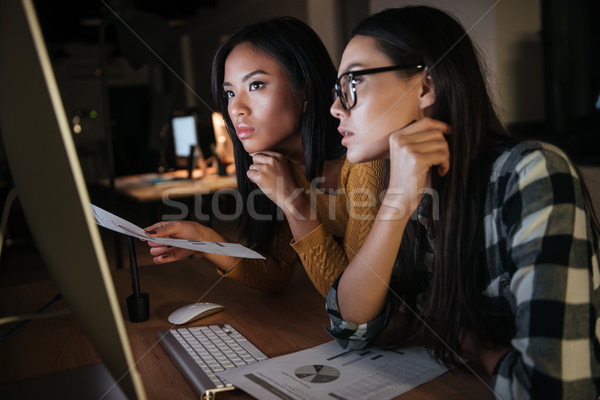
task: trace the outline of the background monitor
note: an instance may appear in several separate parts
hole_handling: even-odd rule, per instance
[[[196,115],[191,114],[187,115],[179,115],[172,117],[171,122],[173,137],[173,141],[175,154],[176,166],[181,167],[187,166],[188,159],[193,147],[193,151],[196,152],[198,147],[197,124],[195,116]]]
[[[217,112],[212,112],[212,120],[216,146],[214,152],[219,159],[220,162],[224,164],[230,164],[234,162],[233,144],[227,130],[225,122],[221,113]]]
[[[48,269],[58,287],[109,371],[129,398],[145,398],[144,388],[132,352],[101,239],[91,211],[89,198],[64,109],[32,1],[28,0],[1,0],[0,5],[0,109],[0,127],[10,167],[19,199],[33,237]]]

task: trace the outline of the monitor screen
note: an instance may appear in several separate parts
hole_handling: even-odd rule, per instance
[[[146,398],[130,344],[101,239],[91,210],[90,201],[62,101],[42,35],[32,0],[1,0],[0,5],[0,88],[0,127],[10,168],[20,203],[35,242],[53,279],[105,365],[128,398]]]
[[[197,137],[196,120],[194,115],[185,115],[181,116],[176,116],[171,119],[174,147],[176,157],[189,157],[191,150],[191,146],[197,146],[198,142]]]

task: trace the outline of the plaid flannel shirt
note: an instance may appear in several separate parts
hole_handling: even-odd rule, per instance
[[[484,223],[487,283],[482,292],[507,307],[514,317],[516,328],[511,350],[496,364],[491,383],[493,394],[499,399],[598,399],[600,394],[600,286],[598,238],[592,228],[589,211],[585,203],[579,178],[571,163],[562,151],[551,145],[535,141],[525,141],[505,150],[494,163],[486,195]],[[392,274],[391,286],[384,309],[374,320],[360,325],[341,319],[337,302],[337,280],[327,295],[327,308],[331,322],[330,334],[344,347],[354,349],[363,347],[377,338],[402,303],[394,294],[393,282],[396,275]]]

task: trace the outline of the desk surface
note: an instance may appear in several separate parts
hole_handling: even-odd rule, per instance
[[[146,202],[159,201],[166,198],[171,199],[180,198],[213,193],[220,190],[227,189],[237,189],[237,181],[235,175],[220,176],[215,174],[207,175],[201,177],[199,169],[192,172],[192,179],[188,179],[188,170],[179,170],[161,174],[155,173],[115,177],[115,191],[139,202]],[[108,187],[108,180],[104,180],[100,182],[102,186]]]
[[[270,294],[254,291],[228,279],[221,278],[207,262],[198,258],[161,266],[144,266],[140,268],[141,289],[150,295],[150,320],[140,323],[131,323],[126,320],[126,325],[138,365],[149,399],[196,399],[197,395],[178,371],[157,341],[156,332],[170,328],[167,318],[172,311],[186,304],[198,301],[208,301],[224,305],[226,310],[191,324],[200,325],[230,323],[245,335],[270,357],[279,356],[321,344],[331,339],[323,328],[329,323],[324,307],[324,301],[311,284],[303,270],[298,268],[289,288],[282,294]],[[0,386],[20,380],[69,369],[99,363],[100,359],[72,315],[67,315],[48,319],[32,321],[0,344]],[[402,400],[445,399],[492,399],[483,383],[471,374],[460,369],[455,370],[408,392],[397,398]],[[0,315],[4,316],[30,312],[37,309],[55,295],[57,290],[52,282],[45,281],[0,289]],[[113,271],[113,276],[120,303],[126,317],[125,299],[131,292],[130,273],[125,269]],[[247,399],[252,397],[239,390],[220,394],[219,399]],[[51,308],[66,307],[63,300]],[[5,332],[11,326],[3,326],[0,332]]]

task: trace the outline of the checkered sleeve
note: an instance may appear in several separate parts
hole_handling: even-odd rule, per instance
[[[511,273],[510,293],[515,315],[516,334],[512,342],[513,349],[503,357],[496,366],[492,380],[492,389],[497,399],[598,399],[600,384],[600,348],[598,340],[600,302],[598,264],[598,240],[592,228],[589,212],[586,206],[579,177],[567,157],[557,147],[537,142],[523,142],[504,155],[495,163],[491,183],[494,191],[487,201],[495,202],[486,218],[494,220],[495,231],[490,234],[486,246],[497,246],[504,249],[499,263]]]
[[[337,289],[339,281],[339,276],[328,292],[326,303],[326,308],[330,318],[330,327],[327,331],[342,347],[350,350],[354,350],[363,348],[375,340],[380,333],[384,330],[394,313],[398,310],[399,303],[394,296],[390,295],[393,291],[388,292],[388,296],[384,307],[381,313],[374,319],[362,324],[358,324],[343,319],[339,311],[337,296]]]

